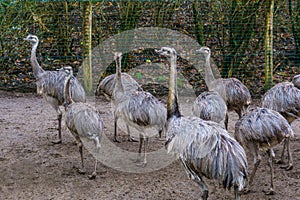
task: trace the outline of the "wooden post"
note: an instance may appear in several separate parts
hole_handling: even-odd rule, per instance
[[[265,75],[265,90],[266,90],[270,89],[273,85],[273,20],[274,4],[274,0],[266,0],[266,17],[265,26],[264,45],[265,67],[264,66]]]
[[[92,71],[93,73],[92,66],[92,4],[89,0],[89,2],[84,2],[82,3],[83,7],[83,54],[83,69],[84,83],[84,87],[87,93],[91,93],[93,89],[93,82]]]

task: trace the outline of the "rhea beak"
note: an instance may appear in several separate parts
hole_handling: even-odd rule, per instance
[[[160,53],[159,54],[163,51],[156,49],[154,49],[156,53]]]

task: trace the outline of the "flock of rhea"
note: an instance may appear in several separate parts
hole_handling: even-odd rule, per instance
[[[139,131],[140,137],[137,164],[142,167],[147,164],[147,149],[149,136],[146,130],[148,128],[156,128],[160,137],[164,131],[166,141],[165,145],[168,152],[178,157],[182,163],[189,177],[195,181],[200,187],[202,199],[208,199],[208,186],[204,183],[204,178],[217,180],[227,189],[234,187],[235,199],[240,199],[241,190],[245,193],[249,191],[261,159],[260,150],[266,151],[269,156],[270,176],[270,188],[265,194],[275,194],[273,181],[274,177],[273,164],[275,155],[272,148],[283,141],[283,150],[278,163],[283,162],[285,150],[287,148],[288,162],[287,170],[291,170],[293,166],[293,160],[290,148],[290,139],[293,135],[291,123],[300,116],[300,75],[295,76],[291,82],[279,83],[265,93],[262,99],[262,107],[248,108],[251,102],[251,97],[249,91],[237,78],[215,78],[211,70],[210,61],[211,53],[209,47],[202,47],[196,52],[204,58],[205,78],[209,91],[204,92],[196,98],[192,107],[194,116],[183,116],[179,109],[177,87],[177,73],[176,69],[177,53],[174,48],[164,47],[155,51],[160,55],[166,57],[170,66],[169,89],[167,103],[167,107],[149,92],[145,92],[137,82],[129,75],[121,72],[122,53],[115,52],[114,57],[116,64],[116,74],[108,76],[102,80],[97,89],[114,103],[114,141],[119,142],[117,135],[117,125],[118,119],[122,119],[127,125],[128,140],[133,141],[129,127],[133,127]],[[86,102],[85,91],[73,74],[72,67],[64,67],[56,71],[45,71],[38,63],[36,56],[36,51],[39,41],[37,36],[31,34],[24,38],[32,44],[31,61],[37,86],[37,91],[58,112],[58,140],[53,143],[62,143],[61,130],[62,112],[59,106],[65,106],[65,123],[77,142],[81,158],[80,173],[86,173],[83,161],[83,140],[93,141],[97,152],[99,152],[104,125],[99,112],[92,106]],[[228,111],[234,111],[238,114],[239,118],[235,125],[234,134],[228,133]],[[252,171],[248,177],[248,167],[246,154],[244,148],[248,149],[249,153],[253,154],[254,164]],[[91,179],[96,177],[97,159],[95,159],[95,167],[93,173],[87,177]],[[141,156],[143,148],[143,158]]]

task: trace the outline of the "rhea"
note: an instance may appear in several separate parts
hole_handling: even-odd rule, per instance
[[[115,75],[117,74],[112,74],[108,76],[107,76],[99,83],[97,87],[96,92],[97,95],[102,94],[109,100],[111,100],[113,92],[115,85]],[[142,88],[141,87],[133,77],[126,73],[122,73],[122,81],[124,89],[124,91],[129,92],[134,92],[138,90],[142,90]]]
[[[247,162],[245,152],[242,146],[219,124],[211,121],[206,121],[196,117],[186,117],[182,116],[179,110],[177,88],[177,81],[176,62],[177,54],[174,48],[162,47],[158,52],[163,56],[167,57],[170,63],[170,70],[169,89],[167,107],[166,138],[166,147],[169,153],[173,153],[179,157],[189,177],[195,181],[200,187],[202,194],[202,199],[206,200],[208,197],[208,188],[204,181],[204,178],[216,180],[222,183],[224,188],[231,189],[229,188],[234,187],[235,193],[235,199],[240,199],[239,191],[243,190],[247,177]]]
[[[205,81],[209,89],[209,90],[218,92],[223,98],[225,101],[227,105],[228,111],[235,111],[238,115],[240,119],[243,113],[244,113],[251,102],[251,96],[249,91],[245,85],[242,82],[235,78],[218,78],[216,79],[212,71],[210,61],[211,56],[211,52],[210,48],[206,47],[202,47],[196,51],[200,52],[204,57],[205,79]],[[227,130],[228,128],[228,112],[226,115],[225,122],[225,126]]]
[[[111,100],[115,86],[115,84],[116,74],[112,74],[104,78],[99,84],[96,91],[96,95],[102,94],[109,100]],[[124,91],[124,93],[131,93],[137,91],[142,91],[142,89],[140,85],[128,74],[123,72],[121,77]],[[128,141],[136,141],[130,134],[130,129],[128,125],[126,125],[128,138]],[[116,137],[114,140],[115,142],[119,142],[119,139],[118,141]]]
[[[192,110],[194,115],[201,118],[201,119],[206,120],[213,121],[222,125],[223,126],[225,121],[227,110],[226,102],[223,99],[217,92],[213,91],[208,91],[201,93],[196,99],[193,104]]]
[[[297,74],[299,75],[295,75],[292,79],[292,82],[296,88],[297,87],[299,90],[300,88],[300,74]]]
[[[163,130],[166,119],[166,114],[167,114],[165,106],[156,98],[152,94],[148,92],[142,91],[137,91],[129,93],[126,93],[122,82],[121,65],[122,57],[122,53],[116,52],[114,56],[116,63],[116,70],[115,87],[113,93],[113,102],[115,106],[114,117],[115,124],[114,129],[114,137],[117,141],[117,123],[118,119],[122,119],[128,125],[133,127],[139,131],[139,135],[140,139],[139,144],[139,155],[141,154],[142,146],[144,142],[144,158],[142,164],[144,167],[147,163],[146,154],[148,144],[149,134],[144,129],[151,128],[156,128],[159,132],[160,136]]]
[[[292,128],[284,117],[277,112],[266,108],[260,108],[258,107],[251,110],[238,120],[235,126],[235,138],[245,147],[247,147],[252,154],[254,159],[254,167],[250,175],[249,184],[249,188],[253,181],[254,176],[259,165],[261,161],[261,157],[258,150],[262,150],[267,152],[269,157],[268,163],[269,163],[271,178],[270,182],[271,182],[269,191],[266,192],[266,194],[274,194],[275,192],[273,181],[274,177],[273,160],[275,156],[274,152],[272,148],[283,140],[287,139],[293,135]]]
[[[67,77],[66,77],[64,90],[65,100],[64,107],[65,105],[66,115],[65,120],[68,128],[76,140],[78,146],[81,159],[81,168],[79,169],[79,173],[85,173],[85,170],[83,158],[83,141],[91,141],[95,144],[96,150],[96,157],[99,153],[100,149],[100,143],[103,132],[104,126],[103,128],[103,123],[99,112],[92,106],[87,103],[78,102],[74,102],[71,96],[70,84],[72,77],[73,72],[71,67],[65,67],[61,69],[67,73]],[[96,174],[97,164],[97,158],[95,158],[95,164],[93,173],[88,177],[91,179],[95,178],[97,173]]]
[[[274,110],[278,112],[291,124],[294,120],[299,118],[300,116],[300,89],[294,86],[295,85],[291,82],[282,82],[284,83],[279,83],[274,86],[265,93],[262,99],[262,107],[268,108]],[[287,147],[288,157],[288,166],[285,168],[290,171],[293,167],[293,161],[292,156],[290,150],[290,139],[286,138],[284,142],[284,144],[280,160],[278,160],[278,163],[283,163],[285,150]]]
[[[63,71],[45,71],[39,64],[36,57],[36,52],[39,42],[39,40],[37,36],[29,34],[24,40],[28,41],[32,44],[31,57],[30,59],[33,70],[34,77],[36,78],[37,89],[37,93],[43,96],[46,101],[54,108],[57,113],[58,119],[58,140],[52,143],[61,143],[62,139],[61,134],[61,130],[62,112],[59,107],[65,102],[64,95],[64,84],[66,77],[66,73]],[[86,97],[85,92],[79,81],[74,77],[73,77],[70,84],[71,93],[72,99],[76,102],[86,102]]]

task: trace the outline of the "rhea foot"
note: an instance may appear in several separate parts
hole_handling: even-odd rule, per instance
[[[122,143],[116,138],[115,137],[113,141],[117,143]]]
[[[95,179],[97,174],[95,171],[90,175],[88,175],[88,178],[91,180]]]
[[[86,170],[81,168],[78,168],[77,171],[79,174],[85,174],[86,172]]]
[[[286,166],[279,167],[286,170],[287,171],[294,169],[293,168],[293,164],[288,164],[290,165]]]
[[[135,166],[142,167],[143,168],[147,166],[147,163],[145,162],[140,162],[135,164],[137,165]]]
[[[267,191],[262,191],[266,194],[264,195],[274,195],[275,193],[274,189],[272,188],[271,188]]]
[[[128,136],[128,141],[131,142],[139,142],[132,137],[132,136]]]
[[[54,144],[61,144],[62,142],[62,140],[60,139],[58,139],[54,141],[51,141],[53,145]]]

